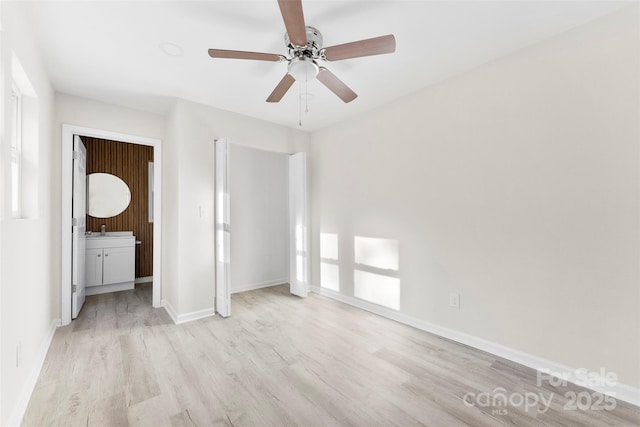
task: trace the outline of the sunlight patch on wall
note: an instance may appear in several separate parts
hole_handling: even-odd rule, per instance
[[[338,265],[334,265],[326,262],[321,262],[320,270],[321,276],[321,287],[332,290],[337,292],[340,290],[339,281],[339,269]]]
[[[306,237],[306,228],[302,225],[296,225],[296,238],[295,242],[296,248],[296,278],[298,282],[306,284],[306,264],[307,254],[306,250],[307,246]]]
[[[379,274],[355,269],[354,274],[354,292],[355,296],[364,300],[380,305],[397,310],[400,308],[400,279]]]
[[[320,283],[321,287],[335,291],[340,291],[339,278],[338,237],[339,235],[332,233],[320,233]]]
[[[354,241],[354,258],[355,262],[354,277],[354,293],[355,297],[386,307],[396,310],[400,310],[400,295],[401,285],[399,275],[399,241],[392,239],[374,238],[355,236]]]
[[[362,237],[356,236],[354,240],[355,263],[386,270],[393,270],[397,271],[399,267],[399,241],[391,239],[375,238]]]
[[[334,260],[338,261],[338,235],[334,233],[320,233],[320,257],[325,259]]]

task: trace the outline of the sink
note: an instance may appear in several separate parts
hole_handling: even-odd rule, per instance
[[[101,235],[99,231],[97,232],[93,232],[90,234],[86,234],[86,238],[90,238],[121,237],[128,237],[133,236],[133,232],[131,231],[120,231],[106,232],[106,234],[105,235]]]
[[[116,248],[131,248],[132,254],[136,244],[136,239],[132,231],[118,231],[116,232],[108,232],[102,237],[99,232],[94,232],[86,236],[86,253],[98,251],[106,251],[109,252],[109,249]],[[104,257],[108,256],[106,252],[105,252]],[[116,256],[114,252],[114,257]]]

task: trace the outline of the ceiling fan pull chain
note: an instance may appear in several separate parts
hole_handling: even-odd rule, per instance
[[[302,125],[301,119],[302,115],[302,108],[301,101],[302,91],[301,84],[302,83],[298,82],[299,92],[299,124],[300,128]]]
[[[307,113],[309,112],[308,101],[309,97],[308,86],[308,78],[305,82],[305,113]]]

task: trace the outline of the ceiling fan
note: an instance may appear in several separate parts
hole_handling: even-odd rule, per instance
[[[387,35],[323,48],[322,34],[316,28],[305,25],[301,0],[278,0],[278,2],[287,32],[285,36],[285,44],[288,49],[289,56],[277,54],[243,51],[216,49],[208,49],[209,55],[214,58],[245,59],[277,62],[288,61],[287,73],[277,85],[266,101],[275,103],[280,101],[295,81],[305,82],[316,78],[324,85],[346,103],[353,101],[358,95],[325,67],[321,64],[325,61],[332,61],[383,54],[394,53],[396,44],[394,35]]]

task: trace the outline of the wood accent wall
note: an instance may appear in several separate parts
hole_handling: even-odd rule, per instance
[[[109,173],[117,176],[123,180],[130,188],[132,195],[131,203],[123,213],[111,218],[97,218],[87,215],[87,230],[100,233],[101,225],[105,223],[107,231],[132,231],[138,241],[143,242],[136,247],[135,277],[153,276],[153,223],[149,223],[148,202],[148,163],[153,161],[153,147],[80,136],[87,150],[87,174],[94,173]]]

